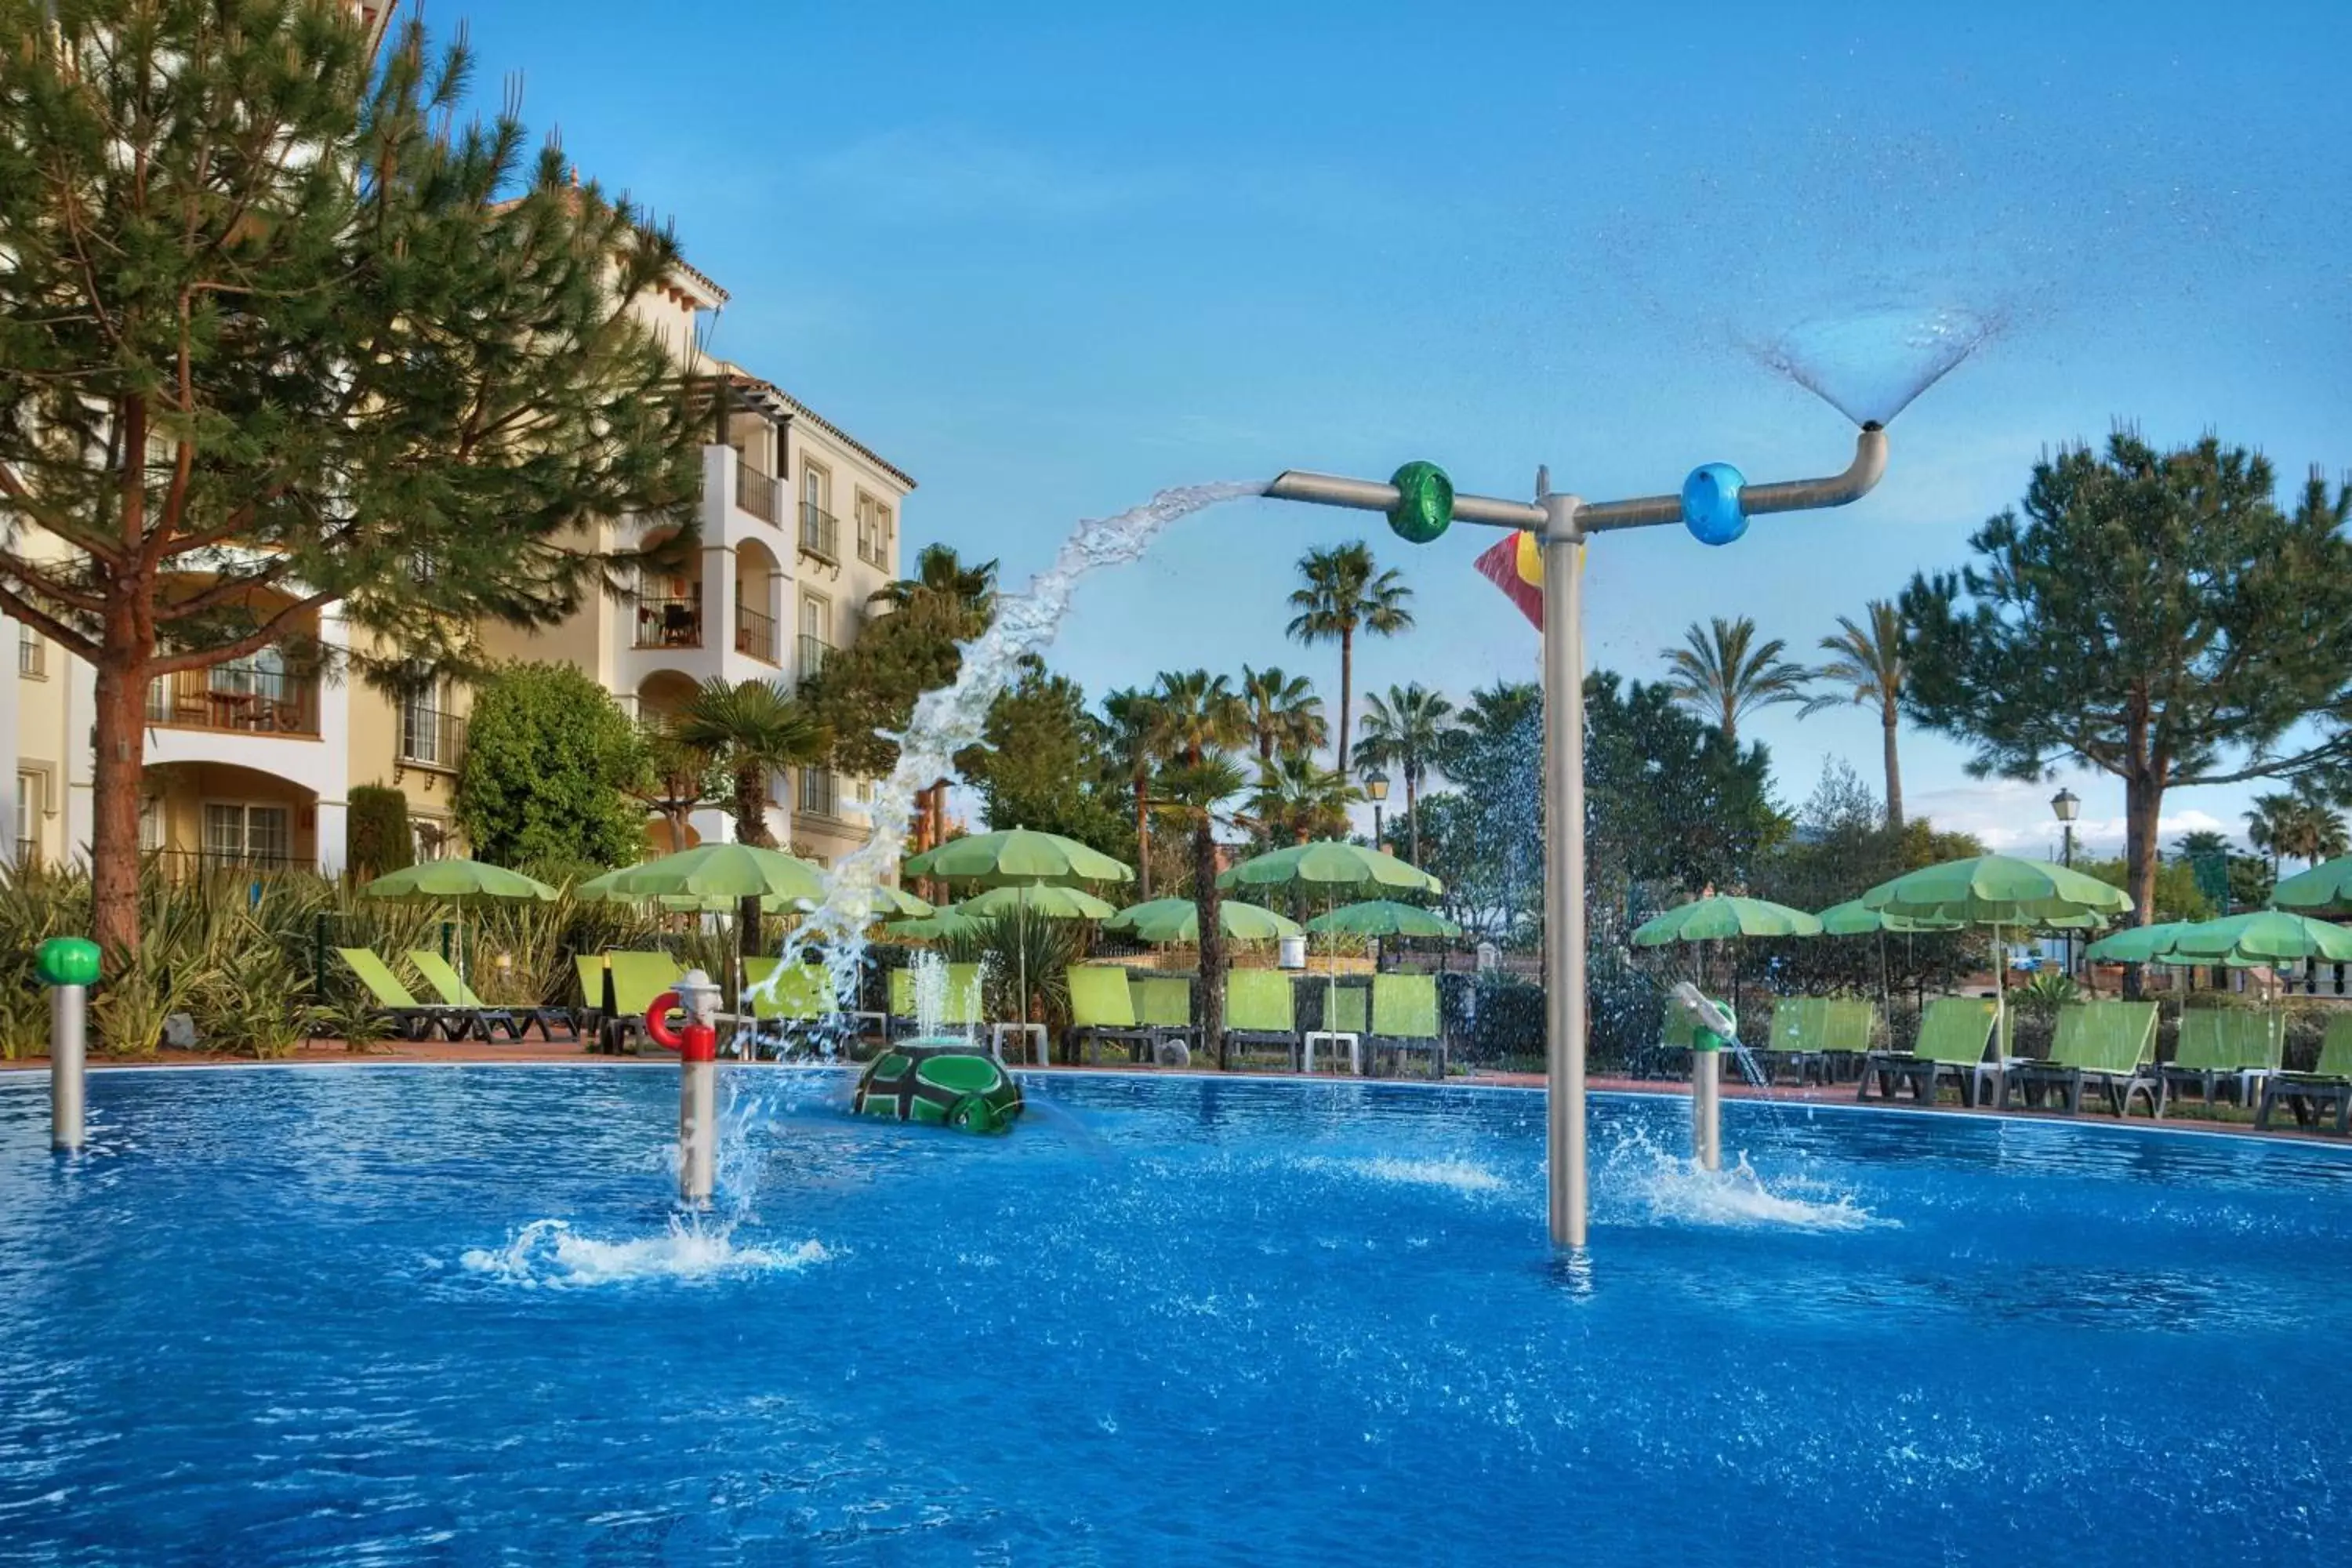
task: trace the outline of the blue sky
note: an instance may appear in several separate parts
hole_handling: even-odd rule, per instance
[[[1118,511],[1163,486],[1308,467],[1381,476],[1409,457],[1439,460],[1463,488],[1523,495],[1542,461],[1558,486],[1597,499],[1672,489],[1698,460],[1730,459],[1759,480],[1842,468],[1852,426],[1822,403],[1762,369],[1740,345],[1862,310],[1964,310],[2002,321],[2001,335],[1897,420],[1885,484],[1846,512],[1764,520],[1739,544],[1710,552],[1673,528],[1608,540],[1588,569],[1589,662],[1647,679],[1687,620],[1745,612],[1800,651],[1918,569],[1958,563],[1968,531],[2017,495],[2040,449],[2130,420],[2165,442],[2214,431],[2268,451],[2285,476],[2352,468],[2351,100],[2341,89],[2352,8],[2324,5],[1470,5],[1197,4],[1181,7],[504,4],[467,16],[488,89],[520,72],[531,124],[556,127],[583,169],[674,218],[690,258],[733,291],[713,346],[787,386],[918,476],[907,534],[1001,558],[1013,583],[1042,564],[1075,517]],[[1336,654],[1285,643],[1283,602],[1300,550],[1362,533],[1355,515],[1248,501],[1187,521],[1140,566],[1088,586],[1055,654],[1094,693],[1173,667],[1280,663],[1337,692]],[[1452,690],[1534,672],[1535,636],[1469,563],[1491,535],[1468,528],[1416,550],[1366,516],[1374,547],[1417,588],[1418,632],[1362,653],[1358,689],[1414,679]],[[1958,745],[1906,732],[1911,809],[2035,853],[2051,841],[2045,786],[1969,782]],[[1754,721],[1792,802],[1835,755],[1876,778],[1877,730],[1861,710],[1799,722],[1784,709]],[[2237,826],[2243,788],[2177,792],[2167,826]],[[2120,842],[2121,788],[2074,778],[2092,842]]]

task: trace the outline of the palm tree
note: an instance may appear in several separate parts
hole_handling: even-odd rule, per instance
[[[1231,819],[1223,805],[1245,785],[1241,772],[1223,752],[1204,751],[1199,760],[1171,765],[1160,773],[1154,804],[1156,813],[1188,834],[1192,852],[1192,882],[1198,925],[1202,1037],[1204,1044],[1213,1042],[1221,1068],[1227,1064],[1223,1031],[1223,993],[1226,964],[1224,941],[1220,923],[1221,892],[1216,883],[1219,870],[1214,827]]]
[[[671,852],[688,848],[690,813],[705,807],[728,805],[731,799],[731,784],[710,752],[681,742],[672,723],[665,719],[647,719],[639,725],[646,760],[645,772],[625,792],[665,823]]]
[[[1319,837],[1341,837],[1348,830],[1349,808],[1360,798],[1360,791],[1332,770],[1323,768],[1309,752],[1287,752],[1260,765],[1259,779],[1249,801],[1248,820],[1264,831],[1270,841],[1297,844]]]
[[[1159,711],[1160,754],[1192,766],[1202,765],[1210,752],[1244,742],[1249,735],[1249,715],[1243,700],[1233,689],[1228,677],[1196,670],[1162,672],[1151,698]]]
[[[734,684],[715,676],[702,682],[675,718],[673,732],[678,744],[700,751],[728,770],[732,784],[730,805],[738,841],[753,846],[774,847],[766,819],[768,779],[784,769],[818,763],[825,756],[831,737],[798,702],[776,684],[755,679]],[[739,925],[742,951],[748,955],[761,952],[759,899],[748,898],[740,905]]]
[[[2313,866],[2352,849],[2342,816],[2322,792],[2299,780],[2291,793],[2282,792],[2255,796],[2255,809],[2246,813],[2249,844],[2272,857],[2274,876],[2284,858],[2299,858]]]
[[[1320,701],[1307,678],[1290,676],[1276,666],[1260,670],[1244,666],[1239,694],[1245,706],[1258,762],[1262,766],[1271,763],[1278,752],[1315,750],[1325,743],[1328,733]]]
[[[2229,852],[2229,842],[2226,835],[2217,830],[2190,830],[2176,839],[2173,847],[2177,858],[2185,861],[2193,861],[2202,857],[2220,854],[2224,855]]]
[[[1667,687],[1678,701],[1717,728],[1727,742],[1736,748],[1738,723],[1742,716],[1759,708],[1804,700],[1803,687],[1809,673],[1801,666],[1780,659],[1786,642],[1776,638],[1757,644],[1755,621],[1744,616],[1730,620],[1712,616],[1709,629],[1693,623],[1685,629],[1685,646],[1661,650],[1668,665]]]
[[[2248,843],[2256,853],[2269,856],[2274,879],[2280,869],[2284,841],[2292,835],[2294,801],[2291,793],[2276,792],[2255,796],[2252,808],[2244,813]]]
[[[1122,771],[1134,802],[1139,899],[1150,899],[1150,842],[1149,796],[1153,770],[1164,758],[1161,744],[1166,724],[1159,703],[1151,694],[1132,689],[1122,689],[1108,693],[1103,700],[1105,750]]]
[[[1349,730],[1352,703],[1352,648],[1358,631],[1390,637],[1412,627],[1414,618],[1405,604],[1412,595],[1396,569],[1380,570],[1366,542],[1358,540],[1331,549],[1308,552],[1297,564],[1306,584],[1291,593],[1288,602],[1297,613],[1288,624],[1287,635],[1307,645],[1334,640],[1339,645],[1341,686],[1335,758],[1337,771],[1344,779],[1349,772]]]
[[[994,617],[999,563],[993,559],[966,567],[952,546],[934,542],[918,553],[914,576],[893,581],[868,595],[868,603],[928,624],[950,643],[965,643],[983,632]],[[918,790],[916,805],[920,825],[919,836],[926,848],[934,846],[944,824],[947,781],[943,778]]]
[[[1385,699],[1376,694],[1368,699],[1366,717],[1355,750],[1358,762],[1396,769],[1402,776],[1410,833],[1410,859],[1418,868],[1421,860],[1421,822],[1417,808],[1421,784],[1444,752],[1454,725],[1454,708],[1448,699],[1416,683],[1391,688]]]
[[[1898,830],[1903,826],[1904,814],[1897,742],[1901,697],[1906,673],[1906,633],[1899,608],[1890,601],[1873,599],[1866,604],[1864,626],[1844,616],[1838,617],[1839,632],[1821,639],[1820,647],[1835,657],[1812,672],[1815,679],[1836,683],[1842,690],[1806,700],[1799,717],[1810,717],[1821,710],[1849,704],[1875,708],[1882,724],[1887,826]]]

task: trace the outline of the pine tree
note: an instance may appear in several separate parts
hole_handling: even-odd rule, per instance
[[[321,663],[344,657],[383,679],[475,663],[484,620],[541,625],[565,617],[600,584],[594,524],[628,512],[690,520],[698,428],[668,356],[630,310],[679,264],[676,246],[627,204],[575,183],[558,147],[531,157],[512,101],[484,121],[462,119],[471,63],[461,45],[434,53],[415,23],[379,53],[360,6],[314,0],[0,0],[0,606],[89,663],[95,672],[94,935],[118,952],[138,942],[138,809],[149,683],[274,647]],[[349,654],[319,647],[307,630],[331,605],[358,635]]]

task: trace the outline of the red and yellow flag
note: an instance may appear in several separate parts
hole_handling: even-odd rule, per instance
[[[1538,631],[1543,627],[1543,563],[1541,548],[1532,531],[1524,530],[1516,531],[1475,558],[1475,568],[1507,595]],[[1580,571],[1583,552],[1580,543],[1578,552],[1578,564]]]

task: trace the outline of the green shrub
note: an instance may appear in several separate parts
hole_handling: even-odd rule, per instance
[[[645,811],[624,792],[644,771],[643,742],[636,728],[608,690],[573,666],[519,663],[506,666],[479,689],[468,721],[467,745],[455,796],[455,818],[479,859],[500,865],[613,866],[635,862],[642,854]]]
[[[347,799],[345,864],[353,877],[363,881],[407,868],[414,862],[414,844],[405,794],[398,788],[363,784],[350,789]]]

